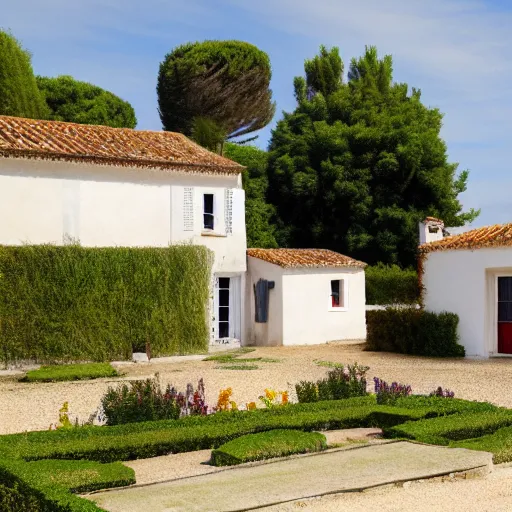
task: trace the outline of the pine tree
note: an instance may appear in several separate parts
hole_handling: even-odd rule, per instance
[[[270,62],[267,54],[248,43],[237,41],[206,41],[201,43],[190,43],[176,48],[166,56],[159,69],[157,89],[159,112],[164,130],[179,132],[191,137],[196,118],[207,119],[216,125],[216,131],[225,133],[227,139],[247,134],[263,128],[271,121],[275,111],[275,105],[272,101],[272,93],[269,87],[271,76]]]

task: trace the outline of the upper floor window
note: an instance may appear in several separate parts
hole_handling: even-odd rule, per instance
[[[204,229],[214,230],[214,194],[203,194],[203,225]]]

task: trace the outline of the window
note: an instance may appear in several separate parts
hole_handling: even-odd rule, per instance
[[[214,228],[214,194],[204,194],[204,204],[203,209],[204,225],[204,229],[213,230]]]
[[[331,308],[345,308],[346,306],[345,286],[345,282],[342,278],[341,280],[331,280],[330,284],[331,288],[331,292],[330,297],[331,299],[330,304]]]
[[[224,278],[219,278],[218,283],[218,318],[219,316],[218,325],[218,338],[229,338],[230,324],[229,320],[230,316],[230,278]]]

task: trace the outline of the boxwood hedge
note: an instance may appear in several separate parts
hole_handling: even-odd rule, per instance
[[[211,459],[210,463],[215,466],[225,466],[241,464],[245,462],[255,461],[295,454],[320,451],[327,448],[326,438],[323,434],[316,432],[304,432],[296,430],[280,430],[278,429],[239,437],[222,445],[218,448],[212,451]]]

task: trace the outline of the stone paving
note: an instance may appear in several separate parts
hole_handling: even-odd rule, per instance
[[[257,465],[245,465],[213,473],[161,483],[91,494],[87,496],[101,507],[112,512],[134,512],[144,510],[155,512],[231,512],[255,509],[286,502],[331,494],[358,491],[391,484],[469,472],[481,476],[488,474],[492,469],[492,455],[484,452],[416,444],[405,442],[395,442],[385,444],[367,445],[348,450],[335,450],[322,453]]]

